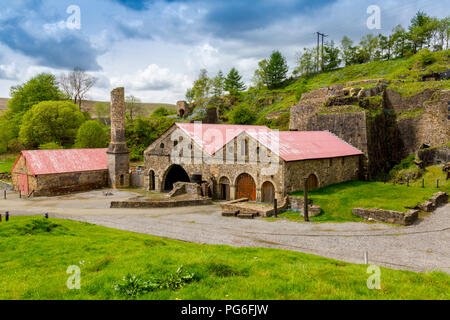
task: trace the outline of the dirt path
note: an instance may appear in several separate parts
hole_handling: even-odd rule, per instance
[[[39,200],[24,200],[10,195],[8,200],[0,200],[0,212],[8,211],[12,214],[42,214],[46,212],[55,217],[87,222],[108,227],[185,241],[208,244],[221,244],[239,247],[260,247],[279,248],[304,252],[354,263],[363,263],[364,252],[369,252],[369,263],[393,268],[417,271],[439,270],[450,273],[450,204],[437,210],[434,214],[427,216],[411,227],[396,227],[384,224],[348,223],[299,223],[282,220],[274,222],[270,222],[263,219],[247,220],[221,217],[220,207],[215,205],[209,206],[162,209],[108,209],[110,200],[127,199],[137,195],[129,192],[117,192],[111,197],[104,197],[102,190],[88,193],[54,198],[39,198]]]

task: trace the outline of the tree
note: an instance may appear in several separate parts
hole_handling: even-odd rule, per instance
[[[85,120],[82,112],[80,112],[78,106],[68,101],[45,101],[35,105],[24,115],[19,134],[19,138],[27,148],[35,148],[42,144],[53,142],[57,142],[64,146],[73,145],[78,129]]]
[[[341,41],[341,56],[345,66],[349,66],[354,64],[356,63],[357,49],[353,44],[354,42],[348,37],[346,36],[345,35]]]
[[[63,149],[63,148],[59,143],[55,142],[49,142],[51,143],[47,143],[39,145],[39,150],[52,150]]]
[[[160,107],[159,107],[152,112],[151,117],[154,118],[168,116],[170,114],[168,109],[166,107],[162,106]]]
[[[408,47],[407,42],[407,34],[405,30],[401,25],[397,25],[392,31],[392,37],[393,49],[392,47],[393,52],[393,56],[398,57],[404,57]]]
[[[66,95],[70,97],[74,103],[81,107],[82,102],[85,98],[87,93],[94,85],[97,79],[89,75],[83,70],[79,68],[75,68],[73,71],[67,74],[62,74],[60,78],[61,87]]]
[[[270,59],[265,70],[266,85],[271,90],[280,88],[287,77],[288,68],[286,60],[279,51],[274,51],[271,55]]]
[[[109,119],[110,117],[110,103],[102,102],[96,102],[94,106],[94,111],[98,119]]]
[[[11,112],[16,113],[26,112],[34,105],[43,101],[52,101],[63,100],[65,97],[62,91],[59,90],[57,81],[54,75],[46,73],[42,73],[27,81],[26,83],[16,86],[11,86],[10,93],[11,98],[8,102],[8,107]]]
[[[294,71],[293,73],[305,76],[307,76],[315,72],[316,68],[316,66],[317,50],[309,48],[304,48],[304,49],[303,53],[299,53],[298,56],[297,63],[297,67]]]
[[[264,59],[260,61],[259,60],[258,67],[255,71],[253,76],[252,81],[255,87],[260,89],[261,88],[265,87],[267,82],[267,69],[268,63],[269,63],[267,59]]]
[[[234,95],[241,91],[245,90],[246,88],[244,84],[241,80],[242,80],[242,77],[237,70],[233,67],[228,74],[226,79],[225,80],[225,90],[229,92],[230,94]]]
[[[208,76],[208,73],[206,69],[201,69],[198,78],[194,83],[192,90],[192,94],[194,98],[194,100],[197,100],[209,97],[209,96],[211,89],[211,81]]]
[[[324,48],[323,67],[323,71],[330,71],[335,69],[340,65],[341,61],[339,57],[340,57],[340,52],[339,48],[335,47],[334,41],[330,41],[332,42],[326,42]]]
[[[415,53],[422,48],[424,44],[428,42],[432,35],[430,29],[432,22],[432,18],[422,11],[418,11],[411,21],[411,25],[409,27],[409,37],[413,44],[413,52]]]
[[[75,142],[75,148],[103,148],[107,146],[108,142],[108,137],[106,133],[105,129],[98,121],[94,120],[90,120],[83,123],[78,130],[77,135]]]
[[[185,97],[188,103],[192,103],[193,102],[195,98],[195,94],[193,88],[188,88],[186,91]]]
[[[222,71],[219,71],[217,75],[213,80],[212,78],[212,92],[215,97],[217,97],[222,96],[224,91],[225,85],[225,79]]]
[[[132,95],[125,97],[125,103],[127,116],[132,120],[138,116],[142,116],[144,109],[143,104],[142,104],[140,99]]]
[[[376,37],[371,34],[366,34],[368,35],[363,36],[360,43],[360,54],[359,52],[360,57],[360,59],[363,55],[367,61],[363,61],[365,62],[374,61],[376,49],[378,48],[378,37]]]
[[[255,120],[256,119],[255,112],[252,108],[245,104],[240,104],[233,109],[230,116],[231,122],[234,124],[242,124],[247,125],[252,124]]]

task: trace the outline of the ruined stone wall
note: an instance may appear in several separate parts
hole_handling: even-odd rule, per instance
[[[303,190],[304,179],[313,174],[318,178],[319,188],[334,184],[352,180],[357,180],[359,175],[360,165],[360,156],[351,156],[349,157],[343,157],[328,159],[322,159],[288,162],[285,167],[285,189],[286,193],[294,192],[299,190]]]
[[[35,191],[34,196],[52,196],[74,192],[85,191],[103,188],[108,186],[108,173],[105,169],[100,171],[94,171],[73,173],[69,173],[45,175],[40,175],[36,177],[37,185],[35,189],[30,188],[30,193],[33,189]]]
[[[429,101],[422,102],[424,98],[420,100],[422,105],[415,104],[409,106],[409,109],[403,109],[403,112],[408,111],[412,112],[423,109],[423,113],[402,116],[401,114],[397,121],[400,137],[403,142],[402,158],[414,153],[424,144],[431,146],[437,146],[450,141],[450,122],[448,119],[448,106],[447,102],[450,101],[450,90],[441,91],[435,92],[433,96],[426,95]],[[390,102],[393,108],[399,109],[398,105],[405,108],[405,104],[411,99],[409,97],[404,99],[396,99]]]

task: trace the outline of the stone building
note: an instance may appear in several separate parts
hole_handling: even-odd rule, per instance
[[[15,163],[12,169],[12,183],[14,191],[20,191],[23,195],[46,196],[50,196],[79,191],[84,191],[108,186],[108,181],[107,158],[106,149],[68,149],[66,150],[44,150],[22,151]]]
[[[216,199],[231,200],[238,198],[248,198],[253,201],[272,202],[274,198],[281,199],[291,192],[303,189],[304,178],[306,179],[309,190],[358,178],[360,168],[362,152],[330,133],[325,131],[307,132],[276,132],[262,126],[225,125],[188,123],[176,123],[149,146],[144,152],[146,185],[149,190],[168,191],[172,189],[174,183],[181,181],[188,182],[193,179],[209,182],[211,195]]]

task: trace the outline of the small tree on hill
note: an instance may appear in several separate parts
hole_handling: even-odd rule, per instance
[[[127,116],[132,120],[137,117],[142,115],[144,110],[144,108],[142,104],[140,99],[132,95],[126,97],[125,101],[126,109]]]
[[[288,68],[286,60],[279,51],[274,51],[271,56],[266,68],[265,69],[266,84],[269,89],[275,89],[280,88],[287,77]]]
[[[222,71],[219,71],[217,75],[213,80],[212,78],[212,92],[215,97],[218,97],[223,95],[223,93],[225,85],[225,79]]]
[[[238,69],[232,68],[227,76],[225,80],[225,90],[229,92],[229,93],[233,95],[239,93],[237,92],[243,91],[246,89],[245,85],[242,80],[242,77],[237,70]]]
[[[62,88],[66,95],[70,97],[74,103],[81,107],[82,102],[85,98],[88,92],[94,85],[97,80],[96,78],[88,74],[83,70],[79,68],[75,68],[73,71],[67,74],[62,74],[60,78],[60,83]]]

